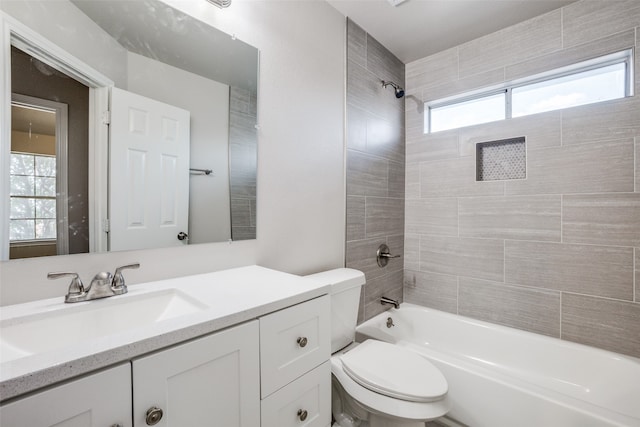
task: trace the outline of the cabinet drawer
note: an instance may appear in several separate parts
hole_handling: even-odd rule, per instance
[[[266,427],[324,427],[330,424],[331,418],[330,400],[331,396],[331,379],[330,362],[327,361],[310,372],[304,375],[271,395],[261,402],[261,426]]]
[[[260,318],[261,374],[261,395],[263,399],[272,393],[330,358],[330,313],[329,296],[325,296],[294,306]]]

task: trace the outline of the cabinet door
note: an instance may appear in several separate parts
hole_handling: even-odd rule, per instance
[[[246,324],[204,337],[133,361],[134,417],[134,427],[147,426],[146,415],[151,408],[160,408],[162,416],[156,427],[214,427],[255,427],[260,425],[259,369],[259,344],[258,321],[253,321]]]
[[[131,427],[132,423],[131,394],[131,365],[127,363],[26,397],[0,407],[0,426],[5,427],[110,427],[114,426],[125,427]]]

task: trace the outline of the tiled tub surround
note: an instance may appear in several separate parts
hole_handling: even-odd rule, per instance
[[[346,163],[347,201],[346,266],[365,272],[367,282],[361,294],[359,320],[367,319],[387,309],[378,302],[381,295],[402,300],[403,259],[391,259],[387,267],[381,268],[376,264],[376,252],[380,244],[387,243],[392,254],[403,254],[404,241],[404,178],[405,174],[404,125],[404,101],[395,97],[391,88],[383,89],[380,80],[389,80],[404,86],[404,65],[354,22],[347,20],[347,158]]]
[[[633,97],[431,134],[423,134],[423,102],[432,100],[537,73],[631,47],[640,48],[640,1],[582,1],[432,56],[407,64],[406,71],[406,177],[404,301],[640,357],[640,97]],[[520,137],[526,137],[527,179],[521,180],[475,182],[475,143]],[[636,50],[635,87],[640,90],[640,56]]]
[[[0,363],[0,402],[17,396],[152,352],[241,323],[326,294],[330,286],[314,280],[256,266],[250,266],[211,273],[189,276],[129,286],[129,294],[113,298],[142,298],[154,292],[175,289],[206,306],[203,310],[144,326],[132,325],[131,329],[91,339]],[[62,297],[2,307],[0,321],[4,324],[26,315],[61,310],[80,310],[92,306],[97,307],[114,300],[110,298],[75,304],[64,304]]]

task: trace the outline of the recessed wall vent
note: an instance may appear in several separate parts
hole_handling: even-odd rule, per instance
[[[476,181],[482,181],[526,179],[526,152],[525,137],[518,137],[509,139],[478,143],[476,146]]]

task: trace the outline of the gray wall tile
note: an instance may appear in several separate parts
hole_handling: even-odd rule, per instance
[[[459,281],[458,300],[458,313],[461,315],[541,334],[554,337],[560,337],[560,293],[558,292],[504,285],[504,284],[460,277]]]
[[[420,167],[418,163],[407,163],[405,173],[405,196],[407,199],[420,197]]]
[[[389,121],[402,121],[404,118],[404,102],[395,98],[390,89],[384,89],[379,78],[370,71],[350,60],[347,60],[347,101],[348,105],[354,106]]]
[[[458,236],[458,202],[456,198],[436,198],[434,199],[408,199],[405,203],[405,232],[409,234],[429,234]]]
[[[405,134],[407,142],[413,142],[421,140],[424,136],[424,104],[421,99],[413,95],[408,95],[406,94],[404,99],[405,101]]]
[[[365,197],[357,196],[347,196],[346,205],[347,216],[346,221],[346,237],[347,241],[361,240],[365,238]]]
[[[585,0],[429,57],[412,62],[406,68],[405,124],[407,142],[405,195],[408,200],[406,216],[419,226],[429,205],[420,208],[421,199],[472,198],[460,200],[461,237],[446,237],[435,233],[452,227],[450,222],[428,232],[433,234],[407,234],[405,241],[405,296],[425,305],[440,305],[451,311],[455,300],[452,290],[435,279],[441,276],[450,284],[467,277],[505,283],[490,283],[474,294],[486,300],[479,303],[487,319],[496,311],[496,322],[522,322],[519,327],[530,328],[527,318],[532,319],[547,297],[554,298],[561,292],[590,293],[599,301],[640,302],[640,232],[638,199],[640,192],[640,98],[635,97],[463,128],[429,135],[424,135],[424,102],[491,86],[509,79],[520,78],[623,49],[634,44],[640,48],[640,3],[635,0]],[[476,143],[512,138],[526,136],[528,176],[526,180],[475,183]],[[539,241],[552,236],[557,241],[557,210],[543,217],[543,237],[527,234],[529,223],[524,224],[515,212],[516,204],[506,203],[514,196],[523,196],[523,200],[563,199],[562,243]],[[606,304],[601,308],[605,316],[616,316],[617,304]],[[594,340],[590,345],[615,347],[625,345],[621,340],[610,343]],[[411,288],[413,274],[419,270],[422,276],[421,285]],[[505,288],[514,295],[515,303],[500,293],[494,298],[494,293]],[[480,238],[462,237],[479,233],[488,228],[494,229]],[[636,76],[640,76],[640,55],[635,54]],[[459,159],[452,151],[457,136]],[[640,93],[640,78],[635,78],[636,94]],[[478,290],[466,285],[463,292]],[[558,329],[544,326],[541,332]],[[480,212],[489,212],[486,218],[479,216]],[[589,334],[588,326],[580,333]],[[631,264],[635,258],[636,272]]]
[[[562,294],[562,339],[602,348],[640,358],[640,304],[606,299],[583,295]]]
[[[516,118],[503,121],[483,124],[460,129],[460,156],[471,156],[475,154],[477,143],[520,137],[524,136],[526,145],[528,150],[557,146],[561,145],[561,111],[556,111],[530,116]]]
[[[567,109],[562,111],[563,115],[562,141],[563,145],[583,143],[605,140],[632,138],[640,136],[640,100],[637,96],[629,98]]]
[[[386,243],[386,238],[376,238],[374,239],[370,239],[354,241],[346,243],[346,267],[356,269],[362,271],[365,275],[367,281],[384,275],[386,271],[378,266],[376,260],[376,252],[381,243]]]
[[[468,76],[493,69],[541,55],[562,48],[561,19],[562,14],[559,9],[477,39],[459,46],[459,73],[460,77]]]
[[[640,248],[635,248],[636,256],[636,294],[635,292],[636,298],[636,302],[640,302]]]
[[[420,243],[420,270],[429,272],[470,277],[489,280],[502,281],[504,268],[504,244],[502,240],[462,238],[433,236],[422,236]]]
[[[382,159],[352,150],[347,150],[347,161],[346,182],[348,195],[371,196],[381,196],[386,197],[388,193],[388,162]]]
[[[392,255],[400,255],[400,258],[393,258],[388,260],[387,266],[383,268],[388,273],[394,271],[404,270],[404,262],[403,258],[404,250],[404,235],[403,235],[389,236],[388,235],[386,243],[389,248],[389,250]]]
[[[615,1],[603,0],[599,1],[582,1],[571,4],[563,9],[563,42],[565,47],[574,46],[632,28],[640,25],[640,4],[637,0]]]
[[[550,194],[575,193],[620,192],[633,191],[633,145],[632,140],[621,140],[587,144],[583,144],[536,150],[529,150],[527,156],[527,179],[506,182],[506,194]]]
[[[405,164],[400,162],[388,161],[388,192],[387,196],[394,198],[401,198],[401,199],[405,197]]]
[[[367,238],[395,235],[402,235],[404,231],[404,204],[402,199],[371,197],[367,197],[366,202],[366,232]]]
[[[405,154],[404,133],[399,132],[399,125],[390,122],[376,117],[370,117],[367,119],[366,138],[366,149],[367,153],[375,155],[391,160],[399,162],[404,162],[405,158]]]
[[[347,105],[347,148],[365,152],[367,145],[367,113],[360,109],[351,105]]]
[[[495,69],[479,73],[442,84],[439,79],[437,84],[422,88],[422,100],[427,101],[432,101],[452,96],[480,88],[492,86],[501,83],[505,82],[505,70],[503,66]]]
[[[367,34],[367,69],[382,80],[390,80],[404,87],[405,73],[404,65],[401,61],[374,38]],[[391,89],[387,89],[391,94]]]
[[[474,237],[546,241],[560,241],[561,233],[561,196],[545,195],[528,196],[492,197],[459,198],[459,233],[461,237]]]
[[[623,50],[634,46],[635,42],[635,32],[632,28],[620,33],[571,48],[561,50],[512,65],[506,67],[505,74],[505,79],[508,81],[520,78],[532,76],[539,73],[570,65],[596,57]]]
[[[405,119],[404,100],[397,100],[390,89],[383,90],[380,79],[392,80],[404,87],[404,65],[394,56],[361,28],[349,19],[347,41],[347,199],[346,266],[365,271],[367,283],[361,297],[358,321],[363,321],[388,308],[374,301],[381,293],[402,300],[402,281],[404,257],[391,260],[385,269],[376,266],[376,252],[380,243],[387,243],[394,253],[404,254],[405,142],[404,123]]]
[[[347,53],[349,60],[353,61],[357,64],[363,67],[366,67],[366,61],[367,35],[365,31],[354,22],[347,18]]]
[[[405,234],[404,253],[404,270],[419,270],[420,268],[419,262],[420,258],[420,237],[417,235]]]
[[[365,286],[365,318],[368,319],[389,309],[389,305],[382,305],[379,297],[384,296],[403,302],[403,272],[400,270],[375,279],[369,282]]]
[[[639,137],[637,138],[636,139],[636,152],[635,156],[636,162],[636,183],[635,187],[636,189],[636,193],[640,193],[640,137]]]
[[[505,282],[513,284],[600,296],[620,299],[633,300],[633,248],[586,245],[514,241],[506,241],[505,252]]]
[[[426,86],[433,85],[433,82],[441,83],[455,81],[458,77],[458,48],[453,48],[406,64],[406,82],[407,88],[412,88],[411,90],[419,90]],[[410,90],[408,94],[413,94]]]
[[[582,243],[606,245],[633,246],[640,247],[640,193],[630,193],[626,194],[569,195],[563,197],[563,241],[571,243]]]
[[[458,130],[455,131],[441,132],[433,134],[422,134],[420,138],[414,141],[408,140],[406,148],[406,159],[407,163],[413,163],[417,162],[438,160],[458,157]]]
[[[492,195],[504,195],[504,182],[476,182],[475,169],[475,159],[472,157],[462,157],[460,158],[424,163],[420,164],[420,175],[421,197],[425,198],[432,197],[446,197],[469,196]]]
[[[251,226],[251,212],[250,199],[231,198],[231,221],[234,226],[244,227]]]
[[[453,276],[410,270],[405,270],[404,275],[404,301],[407,302],[457,314],[457,277]]]

